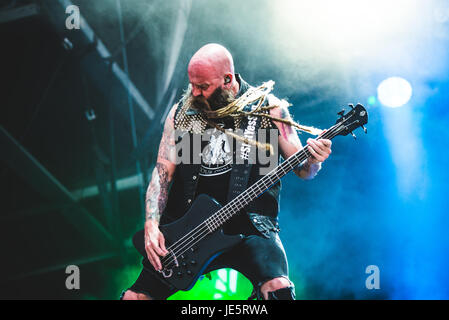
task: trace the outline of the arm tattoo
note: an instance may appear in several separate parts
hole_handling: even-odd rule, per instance
[[[291,126],[285,123],[281,123],[280,126],[279,131],[280,129],[280,133],[285,140],[288,140],[288,136],[293,132],[293,130]],[[283,108],[281,110],[281,118],[284,119],[289,119],[290,117],[288,112]]]
[[[174,136],[174,113],[176,109],[176,104],[168,115],[165,124],[164,129],[159,148],[158,156],[158,160],[152,173],[152,177],[146,193],[146,219],[153,219],[159,222],[160,217],[164,210],[167,203],[169,186],[172,178],[170,174],[167,165],[163,162],[167,161],[172,163],[176,163],[176,148]]]
[[[147,190],[146,197],[146,219],[154,219],[159,222],[160,217],[162,213],[166,206],[168,195],[169,182],[169,177],[167,168],[163,163],[157,162],[152,174],[152,178]]]

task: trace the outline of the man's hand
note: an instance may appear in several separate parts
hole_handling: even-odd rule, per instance
[[[148,258],[150,262],[157,271],[162,270],[162,265],[160,260],[160,256],[161,257],[165,256],[168,252],[165,247],[165,239],[162,233],[160,232],[157,221],[153,219],[148,219],[145,224],[145,248]]]
[[[311,164],[322,162],[323,162],[328,158],[331,153],[331,147],[332,143],[331,140],[327,139],[321,139],[317,140],[309,138],[307,141],[308,147],[308,149],[311,154],[311,156],[308,161]]]

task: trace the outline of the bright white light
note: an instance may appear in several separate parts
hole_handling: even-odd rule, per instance
[[[227,291],[227,287],[226,286],[221,280],[217,279],[215,284],[215,288],[220,291],[225,292]]]
[[[218,271],[218,275],[221,280],[225,283],[227,282],[227,280],[228,270],[226,269],[219,269]]]
[[[237,284],[237,271],[231,269],[229,273],[229,287],[231,291],[231,292],[235,293],[236,292]]]
[[[319,52],[329,56],[329,53],[355,54],[359,51],[363,51],[364,55],[374,51],[378,54],[377,49],[386,45],[392,41],[397,41],[396,35],[406,33],[417,34],[415,30],[419,30],[417,24],[420,11],[418,7],[419,1],[415,0],[362,0],[317,0],[311,1],[281,0],[272,2],[274,24],[282,29],[277,33],[284,36],[287,43],[299,43],[299,50],[294,52],[303,56],[308,49],[314,50],[314,56]]]
[[[394,108],[403,106],[409,101],[412,95],[412,87],[408,81],[400,77],[391,77],[382,81],[379,85],[377,89],[378,97],[379,101],[385,106]]]

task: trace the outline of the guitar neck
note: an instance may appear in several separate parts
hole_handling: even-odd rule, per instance
[[[205,221],[211,231],[221,226],[246,206],[252,201],[260,196],[280,180],[284,176],[295,168],[309,157],[312,156],[308,150],[307,146],[305,146],[252,185],[242,193],[232,200],[213,215]],[[341,124],[337,124],[332,127],[316,138],[316,140],[323,139],[333,139],[338,133],[338,128]]]

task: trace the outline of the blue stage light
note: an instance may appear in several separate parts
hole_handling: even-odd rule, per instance
[[[391,77],[382,81],[379,85],[377,89],[378,97],[379,101],[385,106],[389,107],[394,108],[400,107],[408,103],[412,95],[412,87],[408,81],[400,77]]]

